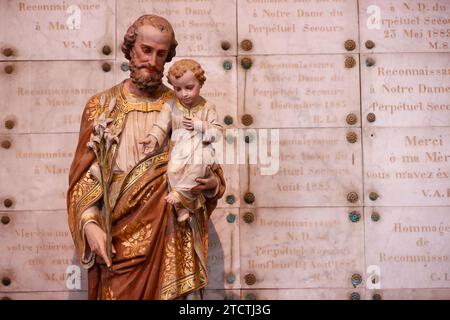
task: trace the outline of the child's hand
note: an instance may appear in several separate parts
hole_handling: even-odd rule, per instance
[[[193,116],[192,117],[186,116],[185,115],[182,121],[182,127],[187,130],[191,130],[189,131],[195,130],[200,132],[204,132],[205,130],[205,126],[204,121],[200,120],[200,119]]]
[[[190,117],[185,115],[183,118],[182,123],[182,127],[187,130],[191,130],[190,131],[194,130],[194,125],[193,118]]]
[[[156,149],[158,143],[157,139],[153,135],[149,135],[148,137],[144,139],[139,142],[141,144],[143,144],[143,153],[146,155],[148,155]]]

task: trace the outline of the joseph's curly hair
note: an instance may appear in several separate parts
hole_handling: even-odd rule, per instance
[[[181,77],[189,70],[191,71],[199,82],[202,87],[206,80],[205,73],[203,69],[199,63],[194,60],[190,59],[181,59],[183,60],[176,61],[169,69],[167,77],[169,83],[171,84],[169,76],[173,76],[176,80]]]
[[[146,25],[150,25],[156,28],[162,32],[168,32],[172,38],[168,54],[165,62],[170,62],[176,54],[176,49],[178,42],[176,41],[174,31],[170,23],[165,18],[155,15],[143,15],[136,20],[128,29],[124,37],[124,41],[121,47],[122,52],[125,54],[125,59],[131,60],[130,53],[135,43],[137,36],[137,31],[140,26]]]

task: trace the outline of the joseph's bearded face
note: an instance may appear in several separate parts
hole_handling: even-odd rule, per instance
[[[130,67],[130,76],[132,80],[141,90],[150,91],[155,91],[162,83],[164,65],[169,51],[171,40],[172,40],[170,34],[161,31],[150,25],[145,25],[138,28],[137,32],[138,32],[134,46],[130,53],[131,59],[129,69]]]

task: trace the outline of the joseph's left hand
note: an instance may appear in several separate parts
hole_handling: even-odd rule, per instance
[[[204,178],[196,178],[195,181],[199,184],[191,189],[191,193],[197,194],[203,191],[208,191],[215,190],[218,184],[217,180],[213,172],[212,171],[210,166],[208,166],[206,170],[206,174]]]

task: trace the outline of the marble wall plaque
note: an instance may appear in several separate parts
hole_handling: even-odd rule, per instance
[[[102,71],[102,61],[59,61],[43,62],[26,62],[0,63],[0,80],[2,84],[0,91],[2,98],[0,104],[2,122],[0,130],[1,133],[32,133],[55,132],[79,132],[82,113],[87,102],[90,97],[114,85],[114,73]],[[10,65],[15,69],[11,74],[4,73],[4,68]],[[10,129],[6,127],[7,121],[12,121],[14,126]]]
[[[260,208],[252,211],[254,220],[249,223],[247,211],[241,210],[240,239],[241,269],[241,280],[242,288],[338,288],[353,288],[351,280],[353,274],[359,274],[364,278],[364,261],[363,222],[362,218],[357,222],[351,222],[349,218],[349,212],[356,210],[362,215],[361,208]],[[255,284],[249,284],[245,281],[247,274],[253,274],[255,278]]]
[[[236,55],[236,0],[226,0],[228,1],[216,0],[193,1],[187,0],[170,1],[162,0],[117,0],[117,43],[120,47],[128,27],[139,17],[144,14],[155,14],[165,17],[173,26],[178,43],[177,52],[177,56],[201,56]],[[222,42],[228,42],[229,46],[226,50],[223,49]]]
[[[360,13],[359,17],[360,37],[362,51],[385,52],[449,52],[450,22],[450,4],[447,0],[427,1],[413,0],[405,1],[366,0],[359,0],[359,7]],[[375,46],[366,46],[366,41],[372,41]]]
[[[7,276],[10,280],[10,285],[0,284],[1,290],[5,292],[25,291],[74,291],[87,290],[87,272],[79,266],[79,262],[67,223],[67,211],[27,212],[20,212],[0,212],[1,217],[7,215],[10,219],[9,224],[0,224],[0,246],[2,254],[0,256],[0,270],[2,278]],[[77,274],[80,278],[79,286],[74,280]],[[75,273],[67,269],[70,267],[76,269]]]
[[[449,151],[450,137],[450,127],[432,127],[428,128],[364,128],[364,192],[365,204],[371,206],[437,206],[450,204],[450,187],[449,183],[450,171],[450,155]],[[374,200],[370,199],[370,193],[377,193],[371,195]]]
[[[382,54],[362,55],[361,76],[363,122],[364,126],[394,126],[398,127],[407,126],[450,126],[450,56],[446,53],[397,53],[395,54]],[[364,62],[372,58],[375,62],[374,66],[368,67]],[[370,123],[368,117],[369,112],[375,115],[375,121]]]
[[[316,206],[357,206],[362,204],[361,149],[359,129],[351,130],[340,128],[319,128],[317,129],[274,129],[270,130],[260,129],[251,129],[243,131],[249,138],[248,155],[246,160],[250,165],[241,167],[240,182],[240,188],[242,197],[248,191],[254,194],[255,199],[251,206],[258,207],[293,207]],[[349,132],[353,132],[357,138],[355,143],[348,142],[346,137]],[[277,154],[275,138],[279,131],[279,149]],[[348,194],[356,192],[353,202],[348,202]],[[263,134],[274,142],[268,147]],[[241,207],[250,205],[241,200]],[[268,149],[272,151],[273,156],[268,156]]]
[[[326,289],[285,289],[247,290],[242,290],[241,297],[244,300],[251,300],[252,298],[256,298],[256,300],[352,300],[352,293],[354,298],[364,299],[365,289],[357,289],[332,289],[334,290]]]
[[[352,125],[359,123],[359,71],[357,67],[359,59],[357,55],[314,55],[274,56],[252,56],[252,66],[248,71],[239,66],[238,81],[240,122],[243,115],[248,114],[252,116],[254,122],[249,126],[257,128],[321,127],[339,127],[348,126],[346,119],[349,113],[353,113],[357,119]],[[345,60],[351,56],[355,62],[355,66],[351,68],[345,68]]]
[[[2,2],[0,13],[0,47],[2,51],[6,48],[12,49],[13,54],[8,57],[2,54],[0,60],[57,60],[114,59],[115,39],[115,0],[87,0],[77,3],[73,3],[55,0],[25,0],[19,1],[7,0]],[[106,44],[112,50],[107,56],[103,52],[103,48]]]
[[[379,276],[379,289],[410,288],[448,288],[450,284],[450,249],[448,245],[450,238],[450,217],[448,207],[436,207],[432,208],[418,207],[399,208],[395,207],[377,207],[366,209],[365,218],[365,237],[366,249],[365,253],[367,266],[374,266],[379,270],[373,273]],[[373,212],[379,213],[379,221],[373,221]]]
[[[209,234],[208,271],[209,283],[207,287],[208,290],[215,289],[225,289],[240,288],[239,245],[239,218],[238,209],[231,210],[221,209],[217,209],[212,213],[209,225]]]
[[[2,165],[0,171],[0,177],[3,182],[0,186],[0,204],[2,209],[15,210],[51,210],[66,209],[66,194],[68,186],[68,176],[71,163],[73,159],[79,134],[40,134],[18,135],[0,135],[0,141],[10,141],[11,145],[9,149],[0,148],[0,156],[2,160]],[[12,206],[5,208],[4,199],[12,199]]]
[[[328,0],[324,1],[306,0],[302,1],[294,0],[268,1],[242,1],[238,2],[238,41],[249,40],[254,44],[251,50],[247,51],[240,47],[239,54],[282,54],[311,53],[339,53],[346,52],[344,45],[345,40],[354,40],[357,47],[358,37],[357,28],[358,24],[357,11],[357,0],[351,0],[334,1]]]

